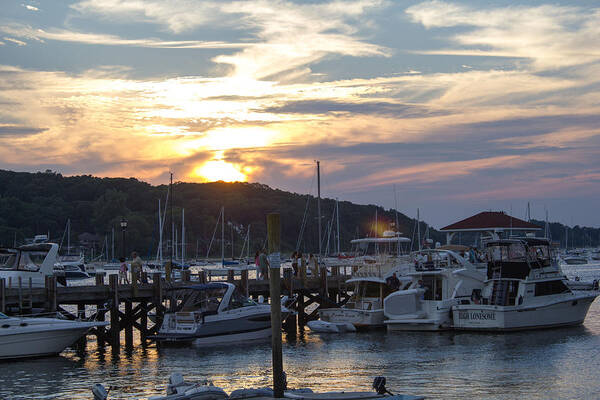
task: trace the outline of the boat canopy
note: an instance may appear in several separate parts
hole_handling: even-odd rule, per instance
[[[383,238],[363,238],[350,240],[352,244],[363,243],[405,243],[410,242],[410,239],[403,237],[387,237]]]
[[[167,289],[170,291],[179,290],[189,290],[202,291],[220,289],[228,289],[230,284],[223,282],[211,282],[204,284],[198,284],[180,287],[175,287]]]

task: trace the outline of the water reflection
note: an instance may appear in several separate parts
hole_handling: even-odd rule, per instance
[[[373,376],[382,375],[388,377],[388,387],[407,393],[423,394],[431,399],[453,399],[476,398],[496,399],[529,398],[535,399],[560,398],[597,398],[599,375],[596,359],[600,352],[600,301],[592,304],[584,326],[504,334],[488,334],[461,332],[398,332],[391,334],[381,331],[350,333],[342,335],[311,333],[303,330],[294,335],[284,335],[284,364],[290,386],[324,390],[347,389],[369,389]],[[0,376],[4,377],[0,390],[0,399],[89,399],[91,384],[99,382],[112,386],[120,399],[138,399],[164,393],[167,377],[178,370],[191,379],[210,379],[227,390],[244,387],[270,386],[271,358],[270,341],[210,348],[200,346],[176,347],[137,346],[128,353],[113,354],[109,348],[98,347],[96,341],[90,340],[84,353],[71,348],[58,357],[25,361],[0,363]],[[599,267],[589,268],[589,277],[598,277]]]

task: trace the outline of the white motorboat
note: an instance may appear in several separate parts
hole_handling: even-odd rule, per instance
[[[58,354],[85,334],[93,327],[106,326],[109,322],[87,322],[53,318],[9,317],[0,312],[0,359],[8,359],[45,356]]]
[[[28,287],[30,278],[32,287],[45,287],[45,277],[50,276],[54,274],[54,267],[57,261],[58,245],[53,243],[35,243],[21,246],[14,249],[2,249],[0,253],[2,265],[0,265],[0,278],[5,278],[6,284],[16,288],[20,277],[22,287]]]
[[[544,328],[582,324],[591,304],[598,295],[598,291],[586,292],[573,292],[569,287],[566,279],[552,254],[550,241],[546,239],[529,238],[496,240],[485,243],[488,257],[488,277],[480,299],[474,299],[467,304],[453,306],[454,329],[504,331]]]
[[[83,255],[65,255],[63,256],[59,256],[58,261],[54,266],[54,274],[58,276],[64,276],[68,280],[77,280],[91,278],[87,271]]]
[[[266,338],[271,335],[271,315],[270,304],[258,304],[241,294],[233,284],[225,282],[213,282],[205,284],[200,284],[174,289],[178,305],[174,311],[165,313],[162,324],[155,338],[162,342],[193,342],[200,345],[207,345],[246,341]],[[290,312],[287,308],[282,307],[282,321]]]
[[[389,331],[431,331],[449,329],[452,325],[452,319],[450,313],[452,306],[479,294],[485,282],[485,274],[474,265],[453,251],[449,250],[429,249],[412,253],[416,271],[409,274],[412,279],[408,287],[404,290],[393,292],[383,300],[384,314],[388,319],[384,321]]]

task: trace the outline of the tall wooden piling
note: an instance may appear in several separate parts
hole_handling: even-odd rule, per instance
[[[234,283],[235,277],[235,271],[233,269],[229,269],[228,271],[227,269],[227,282],[232,283]]]
[[[125,322],[124,320],[125,327],[125,343],[126,349],[133,349],[133,318],[134,320],[133,311],[133,305],[131,301],[125,300]]]
[[[206,271],[202,270],[198,272],[198,275],[199,283],[203,284],[207,283],[207,276]]]
[[[118,280],[118,274],[110,274],[109,277],[109,284],[112,302],[110,312],[110,339],[113,352],[119,351],[120,341],[119,307]]]
[[[55,276],[47,276],[45,281],[46,285],[47,303],[46,307],[48,312],[56,312],[58,304],[57,303],[57,280]]]
[[[267,214],[267,227],[270,269],[270,288],[271,310],[272,344],[273,382],[274,398],[283,398],[285,387],[285,382],[283,369],[282,352],[281,313],[280,290],[280,244],[281,234],[280,215],[276,213]]]
[[[0,278],[0,312],[4,313],[5,311],[6,313],[6,282],[5,278]]]
[[[249,270],[245,269],[241,271],[241,284],[240,282],[241,288],[240,286],[241,292],[245,295],[243,296],[248,296],[249,294],[248,281],[248,271]]]

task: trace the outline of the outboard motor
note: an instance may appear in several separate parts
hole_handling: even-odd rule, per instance
[[[393,396],[393,394],[387,390],[386,386],[385,388],[386,382],[386,378],[382,376],[380,376],[375,378],[372,386],[375,391],[376,391],[378,395],[383,395],[387,393],[388,394]]]
[[[94,400],[107,400],[110,389],[106,390],[104,386],[101,384],[95,384],[92,388],[92,392],[94,396]]]

